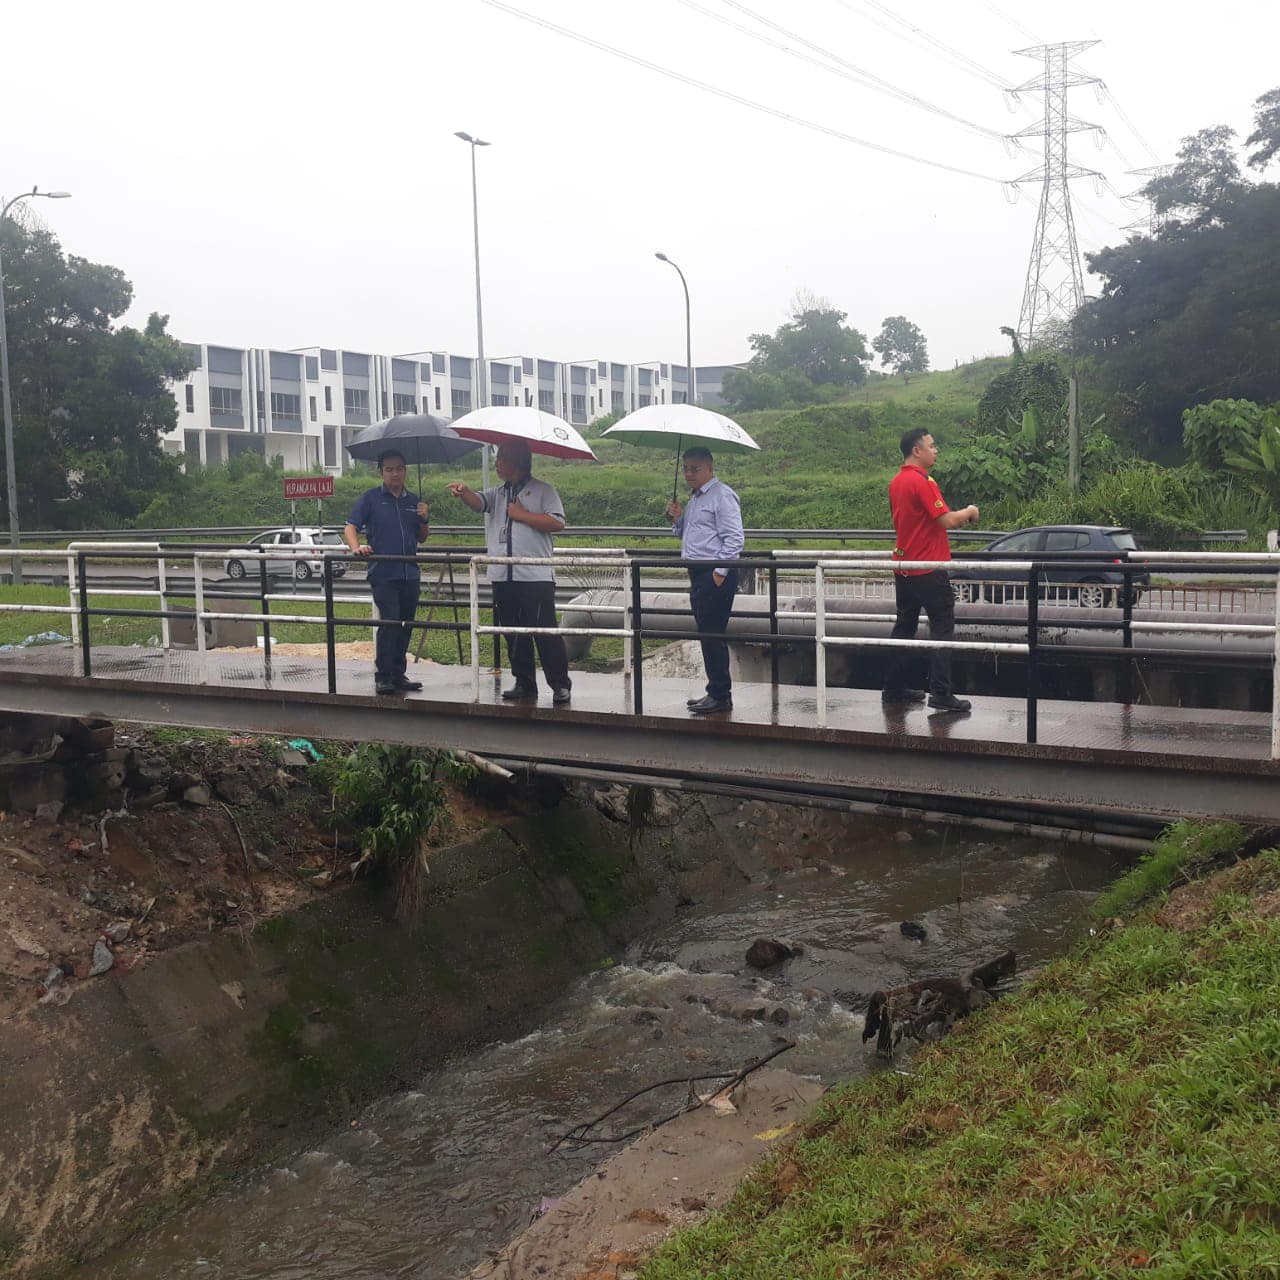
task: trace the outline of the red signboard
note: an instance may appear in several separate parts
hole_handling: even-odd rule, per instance
[[[287,478],[283,480],[285,498],[289,500],[304,499],[318,499],[334,496],[334,478],[329,476]]]

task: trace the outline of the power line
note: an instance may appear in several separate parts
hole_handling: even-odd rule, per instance
[[[864,0],[865,4],[884,14],[888,18],[913,33],[918,39],[934,47],[935,52],[953,62],[962,70],[1007,93],[1012,93],[1012,89],[1007,80],[895,12],[879,0]],[[906,40],[910,43],[910,39],[869,14],[863,13],[859,15],[899,38]],[[836,0],[840,5],[850,12],[857,14],[858,10],[850,0]]]
[[[1103,82],[1102,87],[1103,92],[1133,136],[1153,160],[1158,163],[1160,158],[1158,153],[1151,147],[1124,110],[1109,87]]]
[[[801,35],[777,23],[736,0],[722,0],[725,4],[784,36],[819,54],[823,57],[852,73],[844,78],[854,79],[911,105],[948,119],[974,131],[1004,141],[1004,134],[960,116],[890,82],[854,64]],[[681,3],[754,38],[808,62],[815,60],[706,8],[692,0],[680,0]],[[820,63],[824,70],[833,70]]]
[[[1043,43],[1040,36],[1006,13],[990,0],[984,0],[985,7],[996,16],[1034,41],[1038,44]]]
[[[622,59],[669,78],[781,120],[869,149],[930,167],[985,181],[999,184],[1002,180],[996,177],[929,159],[879,144],[765,104],[684,74],[560,25],[499,0],[480,0],[483,3],[560,35]]]

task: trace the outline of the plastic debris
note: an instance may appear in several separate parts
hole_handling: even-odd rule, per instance
[[[323,753],[318,750],[311,741],[304,738],[296,738],[288,741],[287,746],[308,755],[313,761],[318,762],[324,759]]]

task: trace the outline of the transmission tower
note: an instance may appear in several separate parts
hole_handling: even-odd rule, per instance
[[[1022,342],[1029,348],[1046,327],[1071,319],[1084,298],[1083,278],[1070,199],[1069,180],[1081,177],[1102,178],[1098,172],[1070,164],[1068,157],[1068,135],[1090,129],[1102,135],[1100,126],[1074,119],[1067,112],[1068,89],[1101,81],[1074,68],[1070,59],[1099,42],[1092,40],[1041,45],[1014,51],[1019,55],[1043,61],[1042,73],[1015,88],[1015,92],[1042,93],[1044,98],[1043,124],[1029,126],[1011,137],[1018,140],[1039,136],[1043,139],[1043,165],[1013,180],[1017,185],[1039,183],[1041,190],[1036,228],[1030,257],[1018,327]]]
[[[1122,229],[1126,231],[1140,231],[1153,238],[1163,230],[1170,218],[1170,210],[1159,211],[1155,200],[1146,194],[1146,188],[1152,179],[1167,176],[1178,167],[1173,164],[1161,164],[1127,171],[1129,175],[1145,178],[1144,186],[1122,197],[1127,201],[1146,201],[1148,208],[1146,216],[1125,225]]]

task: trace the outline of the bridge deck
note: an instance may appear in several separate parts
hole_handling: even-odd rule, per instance
[[[504,704],[498,694],[508,679],[486,674],[474,702],[470,669],[422,662],[410,668],[425,690],[409,697],[375,698],[370,663],[338,662],[338,694],[328,695],[324,660],[276,656],[268,667],[259,654],[102,647],[93,650],[93,678],[83,678],[79,652],[69,645],[0,653],[0,710],[107,715],[120,719],[360,740],[380,740],[459,747],[509,757],[688,779],[726,778],[762,786],[778,783],[884,797],[965,800],[1027,812],[1058,810],[1168,818],[1200,813],[1280,822],[1280,764],[1270,759],[1270,716],[1260,713],[1042,700],[1037,745],[1025,744],[1025,705],[1021,700],[976,696],[970,716],[931,714],[924,708],[883,707],[875,692],[836,688],[828,690],[828,726],[817,728],[814,690],[800,686],[737,685],[731,714],[697,719],[686,714],[685,699],[702,689],[690,680],[645,677],[643,716],[632,716],[630,688],[619,674],[575,673],[572,705],[554,709],[546,692],[539,703]]]

